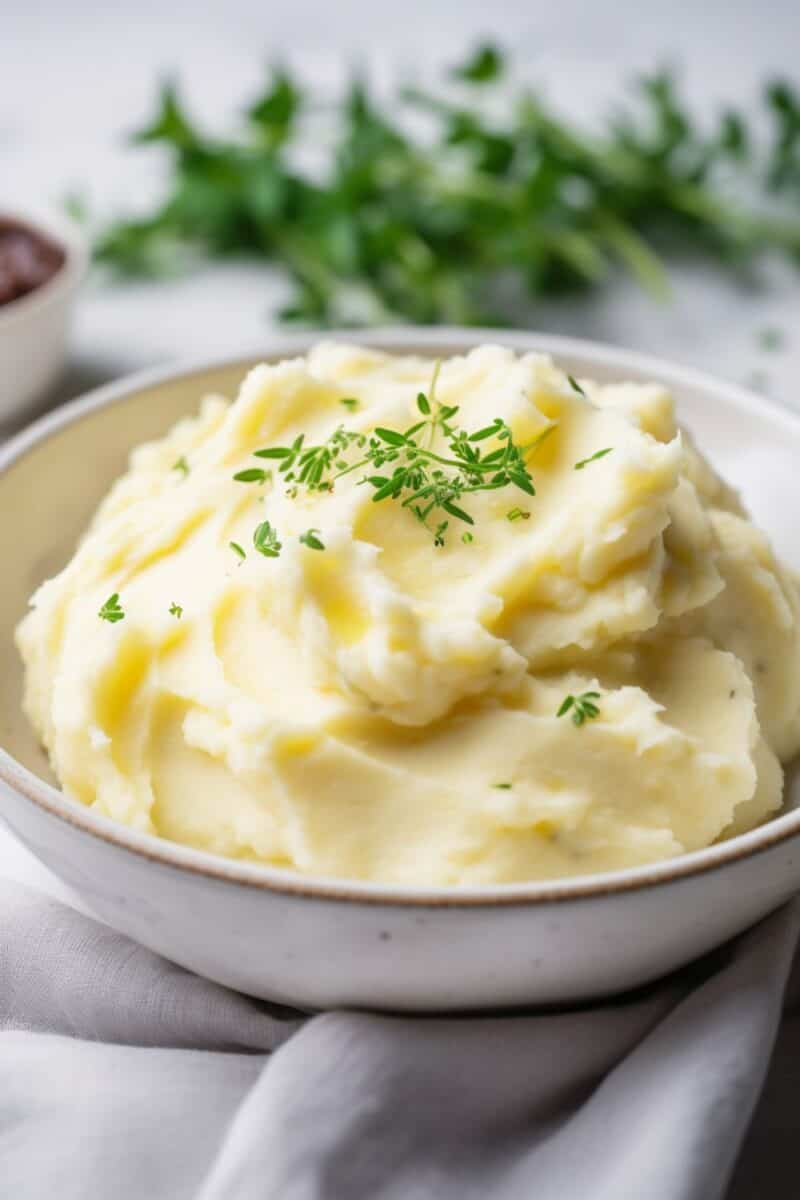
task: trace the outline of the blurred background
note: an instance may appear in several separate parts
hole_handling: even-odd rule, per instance
[[[704,366],[793,405],[799,353],[800,158],[792,159],[779,189],[764,187],[781,137],[785,150],[800,114],[762,100],[769,81],[799,82],[795,4],[787,0],[673,0],[671,4],[508,1],[491,7],[477,0],[409,0],[393,5],[343,0],[332,6],[309,0],[179,0],[109,5],[93,0],[31,0],[4,6],[0,50],[0,205],[18,210],[68,204],[90,236],[106,238],[108,266],[94,270],[80,298],[61,398],[133,368],[180,357],[231,353],[258,346],[280,322],[276,311],[289,304],[311,323],[398,319],[453,320],[468,315],[625,344]],[[290,201],[258,247],[250,233],[207,237],[211,212],[226,188],[224,163],[176,181],[176,154],[162,144],[130,145],[126,135],[153,123],[163,80],[174,79],[192,123],[230,148],[242,132],[241,113],[258,100],[271,101],[255,143],[322,189],[338,187],[336,106],[354,71],[361,72],[390,121],[399,120],[410,142],[397,154],[378,137],[359,160],[378,171],[387,197],[395,196],[402,243],[376,239],[364,250],[364,228],[312,199],[298,227]],[[528,90],[559,122],[546,147],[560,173],[554,199],[516,191],[507,215],[482,197],[486,182],[513,191],[519,169],[503,163],[520,96]],[[112,222],[129,215],[150,219],[182,187],[182,234],[193,221],[200,232],[189,257],[172,254],[175,228],[163,239],[141,238],[134,249],[159,259],[156,277],[126,276],[131,238]],[[705,157],[714,157],[712,194],[725,196],[722,226],[686,215],[663,236],[666,189],[700,182],[706,197]],[[570,178],[568,135],[601,139],[590,199]],[[643,102],[634,80],[666,68],[675,75],[688,118],[670,112],[670,97]],[[285,140],[286,94],[276,94],[268,67],[284,63],[302,100],[303,128]],[[459,230],[442,229],[442,195],[431,196],[430,173],[446,188],[457,177],[479,197],[459,202]],[[643,124],[633,161],[634,184],[612,154],[625,149],[618,116],[629,109]],[[407,84],[447,97],[447,114],[414,105],[400,118],[397,88]],[[736,227],[739,210],[778,213],[779,233]],[[514,56],[498,82],[488,78],[496,65],[473,55],[486,42]],[[382,246],[415,275],[378,283]],[[426,147],[414,188],[391,173],[406,170],[418,142]],[[335,263],[334,281],[313,278],[325,256]],[[596,216],[598,190],[610,224],[599,234]],[[266,227],[274,199],[261,192]],[[451,70],[460,64],[474,79],[455,79]],[[664,261],[664,278],[651,261],[651,249]],[[542,251],[541,229],[558,247]],[[652,160],[653,195],[648,194],[648,153]],[[422,249],[411,244],[426,221]],[[290,242],[300,228],[303,252]]]

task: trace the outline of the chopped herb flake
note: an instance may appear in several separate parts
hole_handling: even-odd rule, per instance
[[[600,698],[600,693],[595,691],[588,691],[577,696],[570,694],[565,697],[556,714],[557,717],[562,717],[571,711],[573,725],[582,726],[586,720],[599,716],[599,709],[595,702]]]
[[[98,615],[101,619],[113,624],[124,619],[125,613],[121,607],[119,601],[119,593],[113,593],[105,602],[99,610]]]
[[[612,452],[613,447],[607,447],[598,451],[586,458],[575,463],[573,468],[576,470],[583,470],[588,464],[601,459]]]
[[[299,541],[303,544],[312,549],[321,551],[325,549],[325,545],[318,536],[320,530],[316,529],[309,529],[299,537]]]
[[[253,536],[253,543],[256,550],[265,557],[278,557],[283,544],[278,539],[277,534],[269,521],[265,520],[256,527]]]
[[[265,470],[260,468],[248,468],[237,473],[232,477],[236,481],[244,483],[254,483],[263,484],[269,481],[272,476],[271,472]]]

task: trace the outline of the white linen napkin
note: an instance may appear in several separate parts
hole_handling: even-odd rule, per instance
[[[0,1193],[22,1200],[299,1200],[712,1200],[724,1196],[768,1066],[798,931],[798,906],[788,906],[741,939],[664,983],[612,1002],[565,1012],[471,1017],[396,1017],[337,1011],[308,1018],[249,999],[186,972],[77,912],[17,883],[0,883]],[[741,1200],[768,1192],[741,1192]]]

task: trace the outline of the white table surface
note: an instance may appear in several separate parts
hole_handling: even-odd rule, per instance
[[[485,4],[476,0],[410,0],[392,6],[359,0],[340,0],[334,7],[317,0],[211,0],[199,6],[189,0],[139,0],[135,6],[113,6],[94,0],[32,0],[3,7],[0,47],[0,205],[57,204],[68,190],[82,190],[100,214],[144,202],[159,184],[159,154],[128,150],[122,136],[150,112],[157,77],[176,72],[197,114],[222,124],[257,85],[266,62],[286,57],[319,84],[334,86],[347,62],[367,62],[378,70],[423,71],[458,58],[484,34],[514,47],[519,66],[558,103],[580,116],[609,105],[633,74],[666,62],[683,63],[687,92],[700,104],[728,99],[748,104],[766,75],[797,69],[796,7],[792,0],[705,0],[643,5],[636,0],[591,5],[584,0],[509,0],[492,10],[495,23],[487,29]],[[535,317],[540,328],[621,343],[700,365],[741,382],[760,372],[773,396],[800,408],[800,274],[773,264],[764,271],[764,285],[756,291],[697,264],[673,272],[674,300],[660,307],[627,282],[589,300],[542,304]],[[269,314],[286,290],[281,278],[259,266],[221,266],[170,283],[113,285],[95,278],[87,285],[77,317],[68,372],[55,399],[63,399],[130,370],[171,359],[252,349],[274,329]],[[58,884],[0,829],[0,871],[58,891]],[[758,344],[758,331],[773,324],[786,332],[782,352],[767,354]]]

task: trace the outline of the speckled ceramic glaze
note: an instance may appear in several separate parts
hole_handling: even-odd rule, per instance
[[[244,371],[255,361],[302,353],[316,336],[277,339],[245,359],[140,375],[102,389],[43,419],[0,451],[0,813],[17,836],[99,916],[114,927],[194,971],[249,993],[310,1008],[346,1005],[411,1010],[478,1009],[570,1001],[609,994],[653,979],[739,932],[789,898],[800,885],[800,814],[791,771],[784,812],[765,826],[716,846],[654,866],[560,882],[452,890],[404,888],[302,877],[285,871],[227,860],[134,832],[91,811],[61,794],[20,708],[21,668],[11,635],[36,584],[64,565],[98,501],[125,465],[130,448],[162,433],[210,390],[233,396]],[[454,330],[380,332],[357,340],[398,351],[448,356],[486,340],[553,353],[568,371],[601,379],[659,380],[675,390],[680,418],[723,474],[741,487],[756,521],[771,533],[781,556],[800,567],[800,550],[785,514],[797,512],[800,420],[731,386],[680,368],[615,349],[555,337]]]

